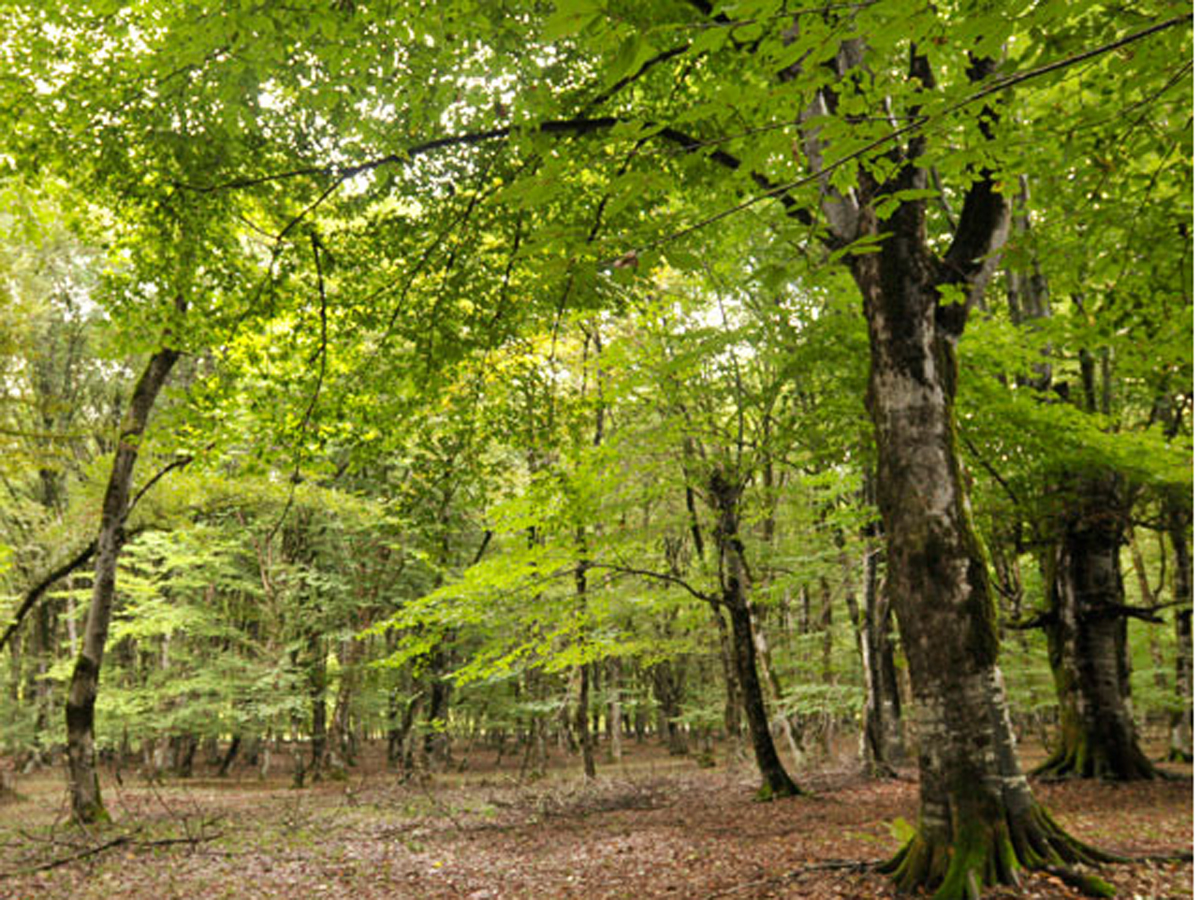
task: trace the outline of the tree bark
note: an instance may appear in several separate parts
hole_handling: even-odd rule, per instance
[[[310,635],[309,649],[310,655],[308,675],[308,684],[310,707],[310,724],[311,752],[309,766],[313,782],[320,781],[324,773],[328,768],[328,740],[326,694],[327,684],[327,665],[324,643],[319,634]]]
[[[351,637],[342,639],[339,644],[339,658],[340,680],[334,708],[331,737],[331,764],[333,768],[344,773],[347,768],[355,765],[357,754],[357,744],[352,723],[352,709],[358,685],[360,660],[365,648],[364,641]],[[363,628],[365,623],[359,623]]]
[[[804,759],[797,734],[798,730],[784,708],[784,696],[782,684],[776,672],[772,661],[771,648],[757,611],[752,603],[751,608],[751,625],[757,659],[761,664],[761,673],[766,682],[771,701],[776,708],[776,731],[784,737],[794,764],[798,770],[803,767]]]
[[[928,250],[923,201],[903,201],[884,226],[870,202],[876,193],[925,188],[925,173],[908,163],[894,181],[880,187],[864,172],[854,235],[879,237],[878,252],[852,258],[850,267],[863,299],[871,352],[868,398],[878,453],[878,500],[887,542],[887,591],[898,620],[913,688],[912,711],[919,743],[920,815],[914,836],[885,867],[902,889],[935,888],[938,900],[975,896],[983,885],[1018,883],[1018,868],[1097,859],[1098,855],[1065,833],[1036,802],[1019,765],[998,661],[999,639],[984,550],[972,523],[960,463],[954,411],[957,376],[956,345],[971,306],[994,270],[994,256],[1008,229],[1008,204],[983,171],[968,191],[958,229],[945,256],[939,260]],[[908,147],[909,160],[925,152],[920,140]],[[928,67],[914,56],[914,71],[922,76]],[[958,293],[948,303],[939,287]]]
[[[716,541],[722,602],[729,615],[736,672],[756,761],[763,783],[758,793],[758,798],[766,800],[800,794],[799,790],[780,761],[772,738],[758,673],[751,612],[748,596],[748,576],[742,544],[738,535],[739,523],[738,510],[743,487],[716,468],[710,475],[709,494],[719,520],[714,535]]]
[[[1124,588],[1119,558],[1128,519],[1121,480],[1112,473],[1076,477],[1061,516],[1059,541],[1051,549],[1045,573],[1050,594],[1047,630],[1050,660],[1058,696],[1060,725],[1058,745],[1051,757],[1033,771],[1036,776],[1102,778],[1126,781],[1155,778],[1159,773],[1139,747],[1131,706]]]
[[[664,660],[654,664],[651,671],[652,687],[661,722],[665,727],[669,755],[675,756],[686,756],[688,752],[687,738],[677,720],[681,713],[681,704],[684,690],[685,666],[683,660]]]
[[[579,739],[585,777],[593,780],[596,776],[596,769],[593,734],[589,729],[590,691],[590,665],[584,664],[577,667],[578,689],[577,704],[575,712],[574,723]]]
[[[240,733],[235,733],[232,737],[229,746],[220,761],[218,769],[217,776],[222,778],[227,776],[237,756],[242,744],[242,737]]]
[[[1172,713],[1168,757],[1170,761],[1191,762],[1193,741],[1192,702],[1193,666],[1192,615],[1193,590],[1192,557],[1188,537],[1191,524],[1190,505],[1171,497],[1167,507],[1168,529],[1175,562],[1173,601],[1177,604],[1174,615],[1176,639],[1175,660],[1175,685],[1178,708]]]
[[[95,757],[94,736],[95,705],[99,678],[115,595],[117,565],[124,540],[124,530],[134,469],[143,435],[156,399],[180,355],[177,351],[163,348],[151,357],[137,383],[122,422],[114,458],[103,501],[96,548],[93,590],[80,651],[73,668],[65,709],[67,741],[68,785],[73,820],[83,824],[109,819],[102,800]]]
[[[856,628],[864,681],[864,699],[859,740],[859,757],[865,773],[873,777],[896,777],[896,768],[904,756],[903,737],[900,725],[900,700],[890,632],[891,612],[887,604],[881,600],[878,582],[877,548],[869,540],[864,552],[863,607],[860,613],[852,591],[847,595],[850,614]]]
[[[622,760],[622,712],[621,697],[622,669],[619,656],[608,657],[606,666],[607,714],[606,726],[608,730],[609,746],[609,757],[611,761],[620,764]]]
[[[451,754],[451,743],[449,730],[448,715],[450,703],[451,685],[444,676],[448,661],[446,651],[440,647],[430,655],[427,714],[425,731],[422,748],[426,763],[426,768],[430,768],[429,763],[435,759],[445,768],[449,766]]]

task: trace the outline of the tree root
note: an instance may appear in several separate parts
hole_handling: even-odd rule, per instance
[[[1018,816],[1010,815],[1000,823],[962,822],[952,844],[933,841],[920,831],[891,859],[882,865],[879,871],[891,875],[900,891],[935,890],[934,900],[959,900],[979,897],[982,888],[992,885],[1020,886],[1020,870],[1050,871],[1092,896],[1112,897],[1113,888],[1098,877],[1079,873],[1069,867],[1079,864],[1092,865],[1108,862],[1126,862],[1125,858],[1090,846],[1074,838],[1061,828],[1043,808],[1035,805],[1029,812]]]
[[[1113,760],[1091,749],[1087,742],[1081,741],[1069,746],[1060,746],[1049,758],[1038,765],[1029,773],[1029,777],[1047,781],[1077,779],[1098,779],[1118,781],[1133,781],[1168,779],[1169,774],[1158,768],[1138,749],[1118,760]]]

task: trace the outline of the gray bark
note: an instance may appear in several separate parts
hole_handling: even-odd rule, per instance
[[[1049,652],[1059,701],[1060,732],[1057,750],[1034,773],[1047,776],[1136,780],[1157,777],[1157,771],[1139,746],[1131,705],[1125,595],[1120,559],[1128,515],[1122,480],[1111,472],[1075,478],[1060,517],[1060,534],[1046,567],[1046,580],[1050,593],[1047,632]]]
[[[124,526],[128,509],[133,473],[141,442],[155,401],[180,355],[176,350],[161,349],[151,357],[137,383],[122,422],[112,466],[103,501],[96,549],[93,590],[80,650],[72,673],[65,710],[67,737],[68,783],[73,818],[82,824],[108,819],[101,795],[94,748],[94,712],[100,672],[115,598],[117,565],[124,540]]]

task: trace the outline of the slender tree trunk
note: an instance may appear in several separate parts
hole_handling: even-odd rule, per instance
[[[48,734],[50,721],[53,709],[53,682],[49,676],[50,668],[54,661],[56,612],[48,600],[43,600],[37,614],[36,622],[35,643],[34,695],[36,707],[35,734],[40,736]],[[39,749],[36,758],[39,764],[48,762],[52,755],[49,747],[44,746]]]
[[[222,778],[227,776],[237,756],[242,744],[242,738],[240,733],[236,733],[232,736],[230,744],[220,761],[217,775]]]
[[[414,725],[423,699],[422,694],[416,693],[406,701],[398,724],[389,731],[389,762],[400,769],[404,778],[411,776],[414,764],[413,743]]]
[[[727,739],[732,742],[737,741],[741,732],[741,719],[740,712],[742,705],[729,631],[718,601],[714,598],[709,602],[712,618],[718,634],[725,690],[724,727]],[[705,544],[698,514],[694,489],[690,484],[685,487],[685,505],[688,512],[690,534],[697,564],[703,566],[705,555]],[[690,438],[683,442],[684,459],[691,460],[696,452],[696,445]],[[674,573],[679,574],[675,559],[668,559]]]
[[[357,752],[355,735],[351,720],[354,697],[357,689],[359,673],[359,662],[365,646],[363,641],[347,637],[340,642],[339,653],[340,682],[334,708],[331,739],[331,766],[341,772],[354,765]]]
[[[655,664],[651,671],[653,689],[661,725],[660,734],[665,730],[669,754],[673,756],[686,756],[688,752],[686,735],[677,720],[681,713],[681,705],[684,687],[684,665],[682,661],[663,660]]]
[[[804,766],[804,758],[792,719],[783,707],[784,699],[782,685],[773,665],[771,651],[761,619],[751,604],[751,625],[757,658],[761,663],[762,674],[766,682],[771,701],[776,710],[775,720],[777,732],[783,736],[788,746],[794,764],[798,770]]]
[[[195,754],[198,746],[198,741],[195,734],[190,732],[173,735],[170,741],[171,769],[179,778],[191,778],[193,771]]]
[[[311,752],[309,766],[313,782],[320,781],[328,765],[328,743],[326,698],[327,680],[325,649],[324,643],[318,634],[311,637],[309,648],[311,656],[308,676],[309,684]]]
[[[763,783],[758,793],[760,800],[796,795],[801,793],[780,761],[771,735],[769,721],[759,679],[751,613],[748,597],[748,576],[738,531],[738,510],[742,488],[717,469],[710,474],[709,490],[713,505],[719,517],[715,535],[717,546],[722,601],[730,617],[732,640],[737,676],[755,757]]]
[[[1167,506],[1168,528],[1175,564],[1173,591],[1175,636],[1175,686],[1177,706],[1171,717],[1168,758],[1172,761],[1191,762],[1193,742],[1192,704],[1193,663],[1192,616],[1193,589],[1192,556],[1188,538],[1191,522],[1190,507],[1172,497]]]
[[[578,735],[585,778],[592,779],[596,778],[596,769],[593,734],[589,729],[590,691],[590,666],[586,664],[577,667],[578,693],[574,724]]]
[[[444,768],[449,766],[451,754],[450,737],[448,722],[451,688],[450,683],[442,676],[447,664],[445,651],[439,648],[431,656],[426,728],[422,746],[426,762],[437,760]]]
[[[531,710],[523,737],[525,746],[519,775],[522,779],[528,773],[531,778],[538,779],[546,775],[547,753],[545,737],[545,714]],[[525,694],[532,707],[544,699],[543,680],[537,670],[531,668],[525,672]]]
[[[900,725],[900,701],[890,634],[891,611],[880,596],[877,573],[877,548],[869,541],[864,553],[863,604],[861,614],[852,592],[848,596],[849,611],[856,628],[864,679],[864,698],[859,743],[859,756],[865,772],[872,777],[896,777],[895,767],[904,758],[903,737]]]
[[[622,669],[619,657],[612,656],[607,661],[606,679],[607,699],[607,722],[609,745],[609,756],[612,762],[619,764],[622,762],[622,738],[623,734],[621,694],[622,677]]]
[[[573,725],[577,734],[581,753],[584,774],[587,779],[595,779],[596,769],[593,734],[589,729],[591,674],[591,666],[586,661],[576,668],[574,675],[578,686],[576,705]],[[580,560],[576,565],[574,573],[578,612],[581,632],[578,639],[582,645],[585,638],[584,632],[587,613],[586,542],[586,535],[582,526],[578,530],[576,538],[580,553]]]
[[[163,348],[152,356],[137,383],[122,422],[116,450],[102,505],[96,552],[93,589],[80,652],[74,665],[65,708],[67,737],[68,785],[73,820],[82,823],[90,823],[109,819],[101,797],[94,747],[95,705],[101,666],[115,599],[116,575],[135,464],[141,440],[155,401],[179,356],[177,351]]]
[[[1135,780],[1157,777],[1157,771],[1139,747],[1131,706],[1124,588],[1120,565],[1120,550],[1126,530],[1127,516],[1119,478],[1110,474],[1077,478],[1063,513],[1060,540],[1051,548],[1046,580],[1050,591],[1048,637],[1050,659],[1058,695],[1060,725],[1058,745],[1051,758],[1037,768],[1034,775]]]

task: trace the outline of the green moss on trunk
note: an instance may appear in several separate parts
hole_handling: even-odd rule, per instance
[[[1076,864],[1093,865],[1105,862],[1124,861],[1120,857],[1089,846],[1069,836],[1041,806],[1035,806],[1023,815],[1001,814],[990,820],[978,810],[963,816],[950,842],[935,840],[923,828],[890,860],[881,867],[881,871],[892,876],[898,888],[905,893],[932,889],[934,900],[960,900],[979,897],[982,889],[994,885],[1019,886],[1021,869],[1032,871],[1052,871],[1090,896],[1114,897],[1113,888],[1101,878],[1065,868]]]

